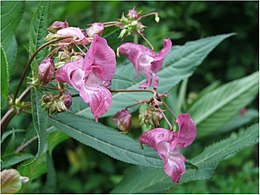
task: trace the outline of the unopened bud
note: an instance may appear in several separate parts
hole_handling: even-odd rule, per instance
[[[49,57],[45,58],[38,66],[38,77],[41,85],[45,85],[50,82],[50,81],[54,75],[55,69],[53,60]]]
[[[161,112],[158,108],[150,108],[144,112],[140,113],[139,118],[141,124],[146,124],[144,125],[156,127],[160,126],[160,122],[163,118],[163,116]]]
[[[121,19],[120,17],[120,22],[124,24],[128,24],[129,21],[128,18],[125,17],[123,13]]]
[[[64,51],[59,51],[58,53],[58,57],[59,61],[64,61],[68,60],[68,57],[69,59],[71,55],[70,52],[67,50],[62,50]]]
[[[103,34],[104,30],[104,24],[102,23],[95,23],[91,24],[91,28],[90,26],[87,30],[86,28],[86,33],[88,37],[93,37],[95,33],[96,34],[97,34],[101,36]]]
[[[56,32],[61,29],[66,28],[69,26],[67,21],[64,22],[60,21],[56,21],[48,28],[48,32],[49,31],[53,33],[57,33]]]
[[[12,194],[17,192],[21,189],[22,185],[22,183],[25,183],[29,181],[29,178],[27,177],[22,177],[18,171],[14,169],[7,169],[9,170],[5,170],[1,171],[1,193],[6,194]]]
[[[138,23],[138,22],[139,21],[135,20],[131,22],[130,26],[132,27],[136,27]]]
[[[61,109],[68,111],[69,111],[70,108],[72,104],[72,98],[71,93],[66,94],[62,95],[60,99],[62,100],[64,107],[63,105]]]
[[[144,28],[147,26],[145,26],[140,22],[139,21],[136,27],[138,33],[139,31],[139,33],[144,31]]]
[[[158,13],[155,13],[155,20],[158,24],[160,20]]]
[[[121,131],[126,132],[128,131],[131,126],[131,114],[127,111],[129,110],[124,109],[124,110],[118,112],[112,119],[112,120],[114,123]]]
[[[127,16],[131,19],[139,19],[140,18],[140,14],[134,9],[136,8],[134,8],[128,11],[128,15]]]
[[[83,60],[83,56],[81,55],[73,55],[75,56],[71,56],[70,61],[72,61]]]
[[[127,29],[123,29],[120,33],[118,37],[118,38],[122,38],[128,35],[128,33]]]

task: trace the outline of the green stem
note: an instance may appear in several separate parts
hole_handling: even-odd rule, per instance
[[[159,14],[156,12],[152,12],[141,16],[141,18],[139,20],[141,19],[149,16]]]
[[[12,119],[16,112],[15,105],[11,107],[5,114],[1,120],[1,132],[3,132],[6,128],[10,120]],[[19,95],[18,101],[22,101],[26,98],[30,91],[33,86],[31,85],[29,85],[28,88],[26,88],[20,96]]]
[[[153,50],[154,50],[153,46],[152,45],[148,40],[149,39],[145,39],[147,38],[141,33],[139,33],[139,34],[148,44],[152,51]]]
[[[31,57],[27,64],[26,65],[25,69],[24,70],[23,74],[16,90],[14,94],[13,103],[14,104],[18,94],[23,82],[26,77],[26,76],[28,73],[30,66],[30,65],[34,59],[37,54],[44,48],[50,45],[51,44],[61,40],[69,38],[74,38],[70,36],[65,36],[67,37],[62,37],[48,42],[40,46],[34,53]]]
[[[159,110],[163,116],[167,123],[170,128],[168,129],[173,130],[173,128],[171,124],[166,116],[161,109],[160,107]]]
[[[165,102],[161,99],[160,99],[165,106],[168,111],[172,114],[176,121],[177,118],[175,114]]]

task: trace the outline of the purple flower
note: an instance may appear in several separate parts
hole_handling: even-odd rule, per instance
[[[95,33],[96,34],[97,34],[101,36],[103,34],[104,30],[104,24],[102,23],[92,23],[90,27],[86,29],[86,33],[88,37],[93,37]]]
[[[50,31],[55,33],[56,32],[61,29],[66,28],[69,26],[67,21],[64,22],[60,21],[56,21],[47,29]]]
[[[55,69],[53,60],[49,57],[45,58],[38,66],[38,78],[41,85],[45,85],[50,82],[50,81],[54,75]]]
[[[128,110],[124,109],[125,110],[122,110],[116,113],[116,114],[112,119],[112,120],[114,123],[121,131],[126,132],[128,131],[131,126],[131,117],[132,119],[131,115]]]
[[[66,27],[68,28],[64,28],[57,31],[57,35],[62,36],[70,36],[74,37],[72,38],[65,39],[60,42],[64,43],[72,43],[85,45],[89,43],[88,39],[87,39],[83,33],[80,28],[74,27]]]
[[[134,7],[133,9],[132,9],[128,11],[128,15],[127,16],[131,19],[140,19],[140,15],[135,9]]]
[[[161,128],[156,128],[152,130],[143,133],[139,138],[140,142],[154,148],[157,152],[160,157],[164,162],[164,170],[168,176],[170,176],[174,183],[178,183],[180,179],[181,175],[185,174],[185,162],[186,160],[184,156],[180,153],[180,149],[184,148],[190,145],[194,140],[196,136],[197,131],[196,127],[189,114],[180,114],[176,121],[179,126],[178,132],[175,132]]]
[[[71,93],[66,93],[68,94],[65,94],[61,96],[61,100],[62,100],[65,107],[64,106],[65,109],[63,110],[69,111],[70,108],[72,104],[72,97]]]
[[[94,38],[86,55],[84,59],[71,62],[66,64],[59,69],[56,74],[56,79],[60,82],[67,83],[73,86],[79,93],[84,102],[86,102],[91,108],[91,110],[96,120],[97,121],[100,116],[107,112],[111,104],[112,100],[112,95],[108,88],[113,77],[115,69],[116,63],[115,54],[113,50],[109,47],[106,40],[98,35],[94,35]]]
[[[139,71],[143,72],[144,73],[146,77],[146,81],[139,86],[141,88],[146,88],[152,85],[154,86],[154,90],[158,88],[158,77],[156,73],[161,69],[163,62],[164,59],[167,54],[170,50],[172,46],[172,43],[170,39],[166,39],[165,41],[164,39],[164,48],[158,53],[156,53],[148,48],[144,47],[143,45],[132,43],[125,43],[121,45],[118,49],[119,53],[122,54],[126,55],[127,58],[131,61],[134,66],[136,70],[136,76],[139,76]]]

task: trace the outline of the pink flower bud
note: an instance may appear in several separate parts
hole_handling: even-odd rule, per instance
[[[48,29],[48,31],[55,33],[59,30],[65,28],[67,28],[69,26],[67,21],[64,22],[60,21],[55,21]]]
[[[102,23],[94,23],[90,25],[92,26],[86,29],[86,33],[88,37],[93,37],[95,33],[96,34],[97,34],[101,36],[103,34],[104,30],[104,24]]]
[[[38,66],[38,77],[41,85],[45,85],[50,82],[50,81],[54,75],[55,69],[53,60],[49,57],[45,58]]]
[[[65,39],[60,42],[67,43],[72,43],[85,45],[89,43],[88,39],[87,39],[83,33],[80,28],[74,27],[66,27],[68,28],[64,28],[57,31],[57,35],[62,36],[71,36],[71,38]]]
[[[128,131],[131,126],[131,115],[128,111],[128,110],[125,109],[120,111],[112,118],[112,120],[114,123],[121,131],[126,132]]]
[[[128,15],[127,16],[131,19],[139,19],[140,18],[140,14],[134,9],[136,8],[134,8],[128,11]]]
[[[67,112],[70,108],[72,104],[72,98],[71,93],[67,93],[69,94],[65,94],[61,96],[61,98],[63,101],[64,107],[65,105],[65,110],[67,110]]]

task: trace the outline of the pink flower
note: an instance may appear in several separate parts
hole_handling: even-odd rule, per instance
[[[178,183],[180,179],[181,175],[185,174],[185,162],[186,160],[184,156],[180,153],[180,149],[184,148],[190,145],[194,140],[196,136],[197,129],[189,114],[180,114],[176,121],[179,126],[178,132],[175,132],[161,128],[156,128],[152,130],[143,133],[139,138],[140,142],[154,148],[157,152],[160,157],[164,162],[164,170],[168,176],[170,176],[174,183]]]
[[[124,109],[125,110],[122,110],[116,113],[116,114],[112,119],[112,120],[114,123],[121,131],[126,132],[128,131],[131,126],[131,117],[132,119],[131,115],[128,110]]]
[[[64,28],[57,31],[57,35],[64,36],[71,36],[74,38],[70,38],[62,40],[61,42],[66,43],[72,43],[85,45],[89,43],[89,42],[83,33],[80,28],[72,27],[66,27],[68,28]]]
[[[64,22],[60,21],[55,21],[48,29],[49,31],[54,32],[55,32],[61,29],[66,28],[69,26],[67,21]]]
[[[134,7],[133,9],[132,9],[128,11],[128,15],[127,16],[131,19],[140,19],[140,15],[135,9]]]
[[[107,112],[110,106],[112,101],[112,97],[111,93],[108,88],[110,87],[110,82],[112,79],[114,74],[116,63],[115,54],[113,50],[109,47],[106,40],[98,35],[94,35],[94,38],[86,55],[83,60],[79,60],[68,63],[63,66],[57,71],[56,78],[59,82],[67,83],[73,86],[79,93],[84,102],[86,102],[91,108],[91,110],[96,120],[97,121],[100,116]]]
[[[45,58],[38,66],[38,78],[41,85],[45,85],[50,82],[52,78],[54,75],[55,69],[53,60],[49,57]]]
[[[165,41],[164,39],[164,48],[158,53],[156,53],[148,48],[144,47],[143,45],[132,43],[125,43],[121,45],[118,49],[119,53],[122,54],[126,55],[127,58],[131,61],[134,66],[136,70],[136,76],[139,76],[139,71],[143,72],[144,73],[146,77],[146,81],[139,86],[141,88],[146,88],[152,85],[154,86],[154,90],[158,88],[158,77],[156,73],[161,69],[163,62],[164,59],[167,54],[170,50],[172,46],[172,43],[170,39],[166,39]]]
[[[86,29],[86,33],[88,37],[93,37],[95,33],[96,34],[97,34],[101,36],[103,34],[104,30],[104,24],[102,23],[92,23],[90,27]]]

